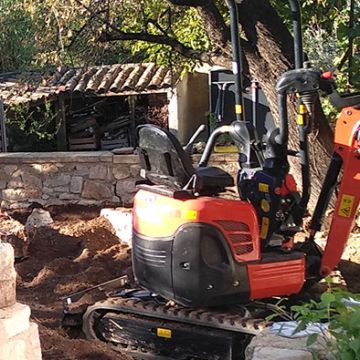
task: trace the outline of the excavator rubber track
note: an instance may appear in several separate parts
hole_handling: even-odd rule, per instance
[[[263,318],[253,318],[244,308],[214,309],[199,308],[195,309],[183,307],[176,305],[172,306],[153,300],[145,300],[129,298],[113,297],[96,303],[88,308],[83,316],[83,331],[87,339],[91,340],[96,339],[106,342],[114,346],[116,350],[124,351],[137,359],[161,359],[232,360],[240,359],[240,354],[243,350],[242,344],[271,324]]]

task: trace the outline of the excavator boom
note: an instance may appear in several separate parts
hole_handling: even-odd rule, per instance
[[[334,154],[329,168],[331,173],[329,177],[337,177],[341,168],[343,172],[336,205],[333,216],[325,249],[321,262],[320,274],[326,277],[339,262],[347,241],[352,230],[357,212],[360,199],[360,109],[350,107],[342,110],[336,124],[334,144]],[[338,166],[333,164],[338,162]],[[325,191],[330,191],[325,187]]]

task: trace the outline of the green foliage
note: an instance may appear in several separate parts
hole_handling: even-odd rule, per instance
[[[352,31],[349,30],[350,0],[301,0],[303,25],[304,29],[304,49],[313,65],[324,70],[336,70],[343,61],[344,63],[338,74],[337,80],[342,90],[360,89],[360,63],[359,59],[360,43],[360,23],[358,20],[360,12],[360,5],[358,1],[355,1],[355,16],[354,27]],[[287,1],[270,0],[289,27],[291,29],[291,16]],[[354,36],[354,60],[351,69],[349,69],[349,60],[344,61],[349,47],[349,35]],[[352,85],[349,78],[352,73]]]
[[[22,1],[18,0],[0,0],[0,50],[0,71],[7,71],[24,68],[30,64],[35,53],[34,39],[34,29],[30,14],[24,7]]]
[[[305,330],[308,325],[316,323],[328,322],[328,331],[322,331],[323,345],[329,353],[331,353],[336,359],[345,360],[353,360],[360,359],[360,306],[349,306],[346,302],[347,299],[352,298],[356,300],[360,300],[360,295],[351,294],[342,290],[328,288],[330,289],[321,295],[320,301],[317,302],[312,300],[308,303],[301,305],[293,306],[292,310],[295,314],[295,318],[299,324],[295,332]],[[310,346],[317,341],[319,334],[314,334],[308,337],[307,345]]]
[[[39,140],[51,140],[55,138],[55,129],[52,125],[56,118],[56,114],[50,101],[45,101],[43,105],[31,109],[27,103],[13,104],[6,109],[6,125],[16,126],[20,130],[28,135],[32,135]]]
[[[207,51],[210,47],[210,43],[197,14],[196,9],[187,7],[176,7],[167,2],[156,0],[138,0],[134,1],[124,0],[107,1],[91,0],[81,0],[83,6],[74,0],[24,0],[24,7],[31,15],[37,34],[42,36],[36,37],[37,53],[33,64],[39,66],[50,64],[70,63],[74,65],[113,63],[144,61],[154,61],[158,63],[185,66],[189,69],[194,68],[195,62],[189,59],[185,60],[174,53],[170,46],[142,41],[106,41],[104,34],[111,32],[115,34],[119,31],[125,33],[144,33],[157,36],[166,35],[173,39],[178,39],[181,43],[194,49]]]

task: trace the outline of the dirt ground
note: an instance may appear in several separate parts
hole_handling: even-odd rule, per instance
[[[18,301],[31,305],[32,317],[39,325],[42,352],[44,360],[69,360],[92,359],[96,360],[125,359],[129,358],[110,349],[105,345],[80,339],[72,339],[61,327],[63,307],[61,297],[117,277],[131,273],[130,253],[128,247],[122,244],[116,236],[109,222],[104,218],[99,216],[99,209],[52,209],[52,215],[55,222],[52,228],[40,228],[36,233],[29,246],[27,258],[15,265],[18,274],[17,287]],[[22,223],[26,220],[26,213],[21,212],[10,214]]]
[[[43,356],[43,360],[68,360],[95,359],[99,360],[128,359],[125,355],[115,352],[102,344],[71,337],[61,327],[62,313],[63,307],[61,297],[126,274],[131,276],[131,264],[129,248],[120,242],[110,224],[105,218],[99,217],[99,209],[93,208],[70,208],[62,209],[55,208],[49,209],[55,222],[51,228],[44,228],[37,231],[28,248],[28,257],[16,264],[16,268],[18,275],[17,291],[18,301],[29,304],[32,310],[32,317],[39,325]],[[349,290],[360,293],[360,253],[359,248],[360,233],[355,233],[349,241],[344,258],[339,267],[341,275]],[[11,216],[23,224],[30,212],[12,212]]]

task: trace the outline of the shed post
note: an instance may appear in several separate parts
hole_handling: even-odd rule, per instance
[[[137,98],[136,95],[129,95],[128,98],[129,107],[130,119],[131,119],[130,126],[130,133],[131,131],[130,138],[130,146],[132,147],[136,147],[136,138],[135,134],[136,128],[136,115],[135,117],[136,102]]]
[[[7,139],[6,135],[5,118],[4,106],[2,98],[0,98],[0,119],[1,137],[1,152],[7,152]]]
[[[68,150],[67,143],[66,120],[65,107],[65,103],[64,94],[60,93],[58,98],[58,102],[57,107],[58,107],[57,118],[57,147],[58,151],[66,151]]]

